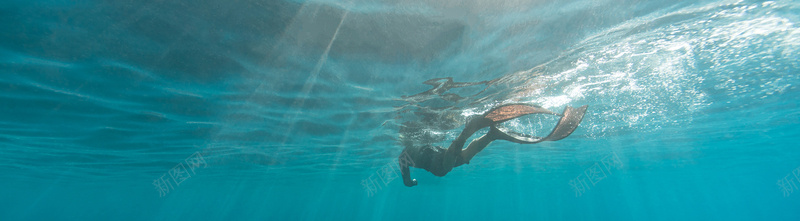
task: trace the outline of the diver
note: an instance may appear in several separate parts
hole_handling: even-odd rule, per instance
[[[546,141],[556,141],[567,137],[578,127],[587,109],[587,104],[578,108],[566,107],[562,114],[555,113],[541,107],[527,104],[506,104],[494,108],[481,115],[472,116],[463,130],[447,149],[437,146],[428,145],[416,148],[405,148],[399,158],[400,167],[404,184],[409,187],[417,185],[416,178],[411,180],[409,166],[424,169],[437,176],[444,176],[455,167],[468,164],[472,158],[494,140],[500,139],[522,144],[531,144]],[[561,116],[560,120],[548,136],[542,138],[519,133],[503,127],[499,123],[530,114],[548,114]],[[476,132],[484,127],[489,127],[488,133],[471,141],[467,148],[462,150],[467,139]]]

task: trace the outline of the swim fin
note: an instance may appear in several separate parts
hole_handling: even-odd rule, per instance
[[[485,113],[483,117],[490,120],[495,124],[500,123],[519,117],[530,114],[546,114],[559,115],[556,113],[548,110],[541,107],[532,105],[524,104],[508,104],[496,107]]]
[[[489,134],[495,137],[495,139],[501,139],[517,143],[526,144],[531,144],[546,141],[556,141],[564,138],[570,135],[578,126],[586,112],[588,105],[585,105],[578,108],[566,107],[558,123],[548,136],[543,138],[524,134],[514,131],[497,124],[491,126]],[[497,117],[497,119],[502,119],[507,116],[514,116],[514,114],[509,114],[507,115],[497,115],[502,117]],[[499,122],[506,121],[515,117],[512,117]],[[521,114],[516,117],[521,116],[526,114]],[[530,110],[539,110],[534,108]],[[543,108],[537,107],[538,108],[544,110]],[[559,115],[554,113],[552,114]]]

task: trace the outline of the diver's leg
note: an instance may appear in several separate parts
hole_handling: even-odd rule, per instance
[[[528,144],[537,143],[543,141],[554,141],[562,139],[570,135],[577,127],[580,123],[587,109],[587,104],[578,108],[566,107],[562,115],[562,117],[552,132],[546,138],[531,137],[508,130],[509,131],[504,131],[495,126],[492,126],[487,134],[474,140],[468,145],[466,149],[460,153],[464,163],[468,164],[471,159],[479,152],[483,150],[488,144],[497,139],[501,139],[523,144]]]
[[[470,120],[465,127],[465,128],[459,135],[451,144],[446,151],[443,159],[442,166],[443,170],[449,172],[455,166],[457,157],[462,156],[462,149],[467,139],[473,134],[479,130],[484,127],[490,126],[493,122],[487,118],[481,117],[477,117]]]
[[[526,115],[533,114],[549,114],[558,115],[558,114],[535,105],[519,104],[507,104],[493,108],[482,115],[472,118],[467,124],[464,129],[448,148],[443,159],[443,169],[448,172],[454,167],[458,156],[462,157],[466,156],[470,159],[492,141],[497,138],[494,136],[484,136],[473,141],[469,146],[476,145],[467,153],[462,153],[462,149],[467,139],[480,129]],[[470,160],[465,158],[464,164]]]
[[[461,156],[463,160],[462,164],[469,164],[470,160],[479,152],[481,151],[493,141],[496,139],[491,133],[487,133],[487,134],[473,140],[470,143],[465,150],[462,151]]]

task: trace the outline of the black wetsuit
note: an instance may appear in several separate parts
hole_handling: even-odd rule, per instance
[[[426,146],[415,148],[417,150],[408,152],[414,162],[413,167],[425,169],[426,170],[437,176],[444,176],[450,171],[443,168],[443,164],[445,153],[448,150],[439,146],[426,145]],[[454,167],[460,165],[464,164],[461,156],[457,156],[456,161]]]

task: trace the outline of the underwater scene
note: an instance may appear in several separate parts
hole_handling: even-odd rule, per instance
[[[0,3],[0,220],[587,220],[800,220],[800,5],[800,1],[525,0],[142,0],[138,1],[64,0],[7,0]]]

